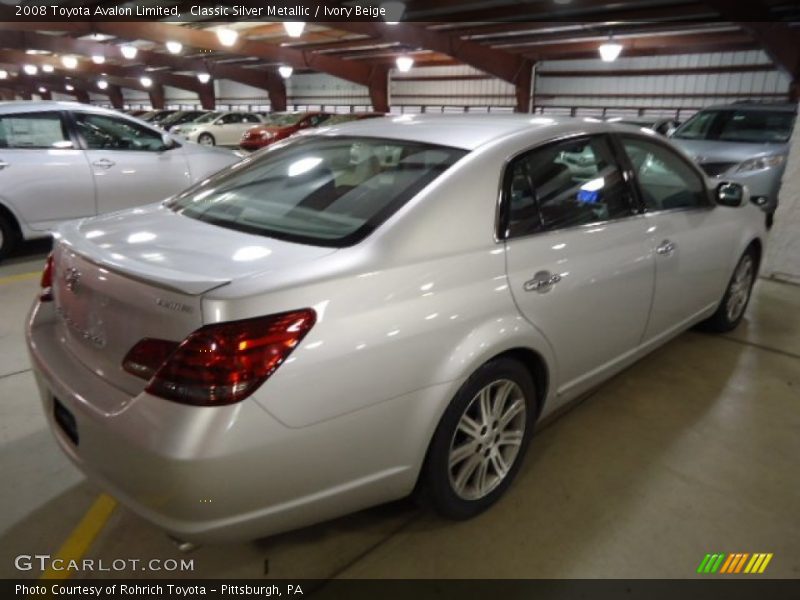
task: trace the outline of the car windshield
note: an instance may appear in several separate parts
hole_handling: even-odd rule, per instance
[[[325,121],[325,126],[328,126],[356,120],[358,117],[352,114],[339,114],[331,117]]]
[[[794,127],[795,114],[788,111],[745,109],[726,109],[701,111],[686,122],[674,133],[673,138],[692,140],[707,140],[749,143],[787,143]]]
[[[276,113],[265,116],[265,124],[275,126],[287,126],[294,125],[304,117],[307,113]]]
[[[189,189],[169,202],[168,206],[182,215],[233,229],[306,244],[339,247],[351,245],[363,239],[398,209],[466,154],[464,150],[407,141],[370,138],[313,136],[274,147],[244,167],[241,163],[221,172],[204,183]]]
[[[212,112],[202,116],[195,120],[191,122],[196,123],[206,123],[210,122],[214,120],[221,115],[219,112]]]

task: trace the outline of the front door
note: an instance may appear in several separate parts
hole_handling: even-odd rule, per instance
[[[652,309],[644,340],[649,341],[661,336],[666,337],[682,329],[720,302],[730,274],[718,268],[728,263],[739,238],[736,219],[725,218],[724,211],[715,210],[701,174],[675,151],[659,141],[637,136],[621,136],[621,143],[631,163],[644,205],[651,247],[656,259],[656,283]]]
[[[654,282],[654,268],[644,216],[638,214],[630,186],[625,182],[607,136],[592,136],[553,143],[533,150],[515,159],[507,168],[504,186],[504,215],[501,227],[507,248],[507,272],[513,295],[522,313],[550,342],[557,359],[557,376],[554,381],[560,394],[571,394],[585,390],[624,362],[639,345],[647,320]]]
[[[47,112],[15,113],[0,116],[0,204],[6,205],[21,220],[32,229],[42,231],[50,230],[63,221],[90,216],[95,213],[95,192],[93,180],[85,154],[78,148],[68,129],[63,113],[56,111]]]
[[[191,180],[186,161],[181,148],[165,149],[162,137],[160,133],[134,121],[106,114],[75,112],[74,116],[77,129],[85,144],[87,157],[91,166],[96,188],[98,213],[105,213],[159,201],[189,186]]]

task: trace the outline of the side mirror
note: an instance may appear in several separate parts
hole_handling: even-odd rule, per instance
[[[161,151],[165,151],[170,150],[174,148],[178,145],[172,137],[167,133],[162,133],[162,144]]]
[[[739,207],[746,203],[750,194],[743,185],[731,182],[723,182],[717,187],[716,194],[716,201],[719,205],[731,207]]]

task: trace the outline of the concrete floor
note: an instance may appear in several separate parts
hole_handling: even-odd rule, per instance
[[[89,559],[193,557],[196,577],[262,577],[315,578],[343,577],[678,578],[691,577],[707,552],[774,552],[766,577],[800,578],[800,287],[759,280],[746,322],[729,336],[717,337],[692,331],[686,333],[601,387],[588,399],[538,433],[515,485],[498,505],[474,521],[448,523],[404,500],[330,522],[252,543],[203,547],[183,556],[163,534],[122,507],[117,508],[85,555]],[[4,491],[0,497],[0,577],[39,577],[39,571],[20,573],[13,570],[13,557],[19,554],[55,554],[99,494],[62,455],[46,431],[23,344],[23,322],[39,283],[35,275],[44,260],[46,245],[34,244],[0,267],[0,468]],[[134,571],[115,576],[144,576]]]

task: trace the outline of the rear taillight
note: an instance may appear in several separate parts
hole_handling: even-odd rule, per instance
[[[316,315],[311,308],[271,316],[206,326],[194,332],[179,345],[164,340],[144,339],[128,353],[123,364],[124,368],[135,375],[150,380],[147,387],[149,393],[176,402],[199,406],[214,406],[236,403],[249,396],[268,379],[305,336],[315,323]]]
[[[53,295],[52,290],[54,270],[54,261],[53,254],[50,253],[46,261],[41,278],[41,284],[40,301],[45,302],[53,301]]]

